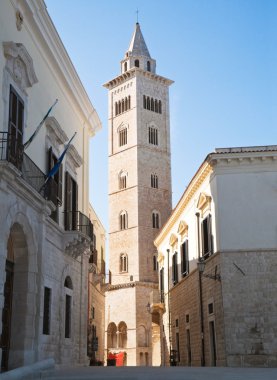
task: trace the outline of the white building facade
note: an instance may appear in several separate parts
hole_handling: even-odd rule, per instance
[[[172,81],[156,74],[156,61],[151,58],[140,29],[140,26],[137,22],[129,48],[121,64],[121,74],[104,85],[109,91],[109,260],[109,266],[111,273],[111,284],[106,294],[106,338],[107,356],[117,354],[121,355],[121,365],[160,365],[159,345],[152,339],[153,331],[159,329],[159,321],[153,321],[147,309],[150,293],[159,286],[156,261],[157,257],[153,241],[160,228],[171,212],[171,180],[169,114],[169,101],[168,88]]]
[[[0,26],[1,30],[0,53],[0,79],[1,87],[0,116],[1,122],[0,137],[0,319],[1,348],[0,353],[2,371],[33,363],[46,358],[54,358],[58,365],[73,365],[79,363],[87,363],[87,306],[88,264],[93,227],[88,217],[89,208],[88,193],[89,159],[89,140],[101,127],[100,120],[85,91],[49,16],[42,0],[28,0],[20,2],[7,0],[0,3]],[[76,131],[75,136],[58,171],[44,186],[46,175],[55,164]],[[30,137],[56,98],[58,102],[29,146],[24,150],[23,145]]]
[[[277,289],[275,269],[277,264],[277,225],[276,216],[277,146],[264,146],[260,147],[218,149],[213,153],[209,154],[191,181],[170,217],[155,240],[159,255],[160,283],[161,298],[151,305],[153,310],[158,309],[163,315],[164,336],[161,340],[162,356],[163,365],[212,366],[263,366],[273,367],[277,366],[276,296]]]

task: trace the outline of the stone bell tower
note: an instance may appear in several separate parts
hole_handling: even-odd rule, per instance
[[[109,266],[111,273],[111,284],[106,293],[106,345],[107,353],[119,353],[118,357],[122,357],[125,365],[160,365],[159,341],[156,336],[159,329],[159,321],[150,314],[148,305],[151,301],[151,295],[158,290],[157,254],[153,241],[163,223],[167,220],[172,209],[171,198],[170,132],[169,117],[169,87],[173,82],[166,78],[156,74],[156,62],[150,55],[142,34],[139,23],[136,23],[130,45],[121,64],[121,74],[104,85],[109,91],[109,255]]]

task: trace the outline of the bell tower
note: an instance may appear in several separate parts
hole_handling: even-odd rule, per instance
[[[128,49],[121,63],[121,74],[104,85],[109,91],[109,266],[111,273],[111,283],[106,293],[106,352],[117,352],[119,357],[124,355],[125,365],[160,365],[159,343],[152,339],[153,329],[157,332],[159,328],[158,316],[153,319],[147,308],[152,293],[157,292],[158,286],[157,254],[153,241],[162,225],[168,218],[172,209],[171,198],[170,132],[169,117],[169,86],[174,82],[156,74],[156,61],[151,57],[142,34],[139,23],[137,23]]]

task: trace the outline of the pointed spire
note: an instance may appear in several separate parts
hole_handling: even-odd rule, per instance
[[[151,58],[147,47],[141,31],[139,23],[137,22],[135,26],[135,30],[130,43],[128,50],[129,55],[136,56],[143,56]]]

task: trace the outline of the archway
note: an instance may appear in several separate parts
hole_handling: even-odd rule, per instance
[[[4,303],[2,311],[2,320],[1,343],[2,347],[1,368],[2,371],[9,370],[29,363],[33,361],[33,342],[35,335],[34,324],[35,310],[36,280],[34,270],[30,274],[29,267],[29,258],[26,238],[22,226],[18,223],[14,223],[11,228],[7,243],[7,253],[5,266]]]

